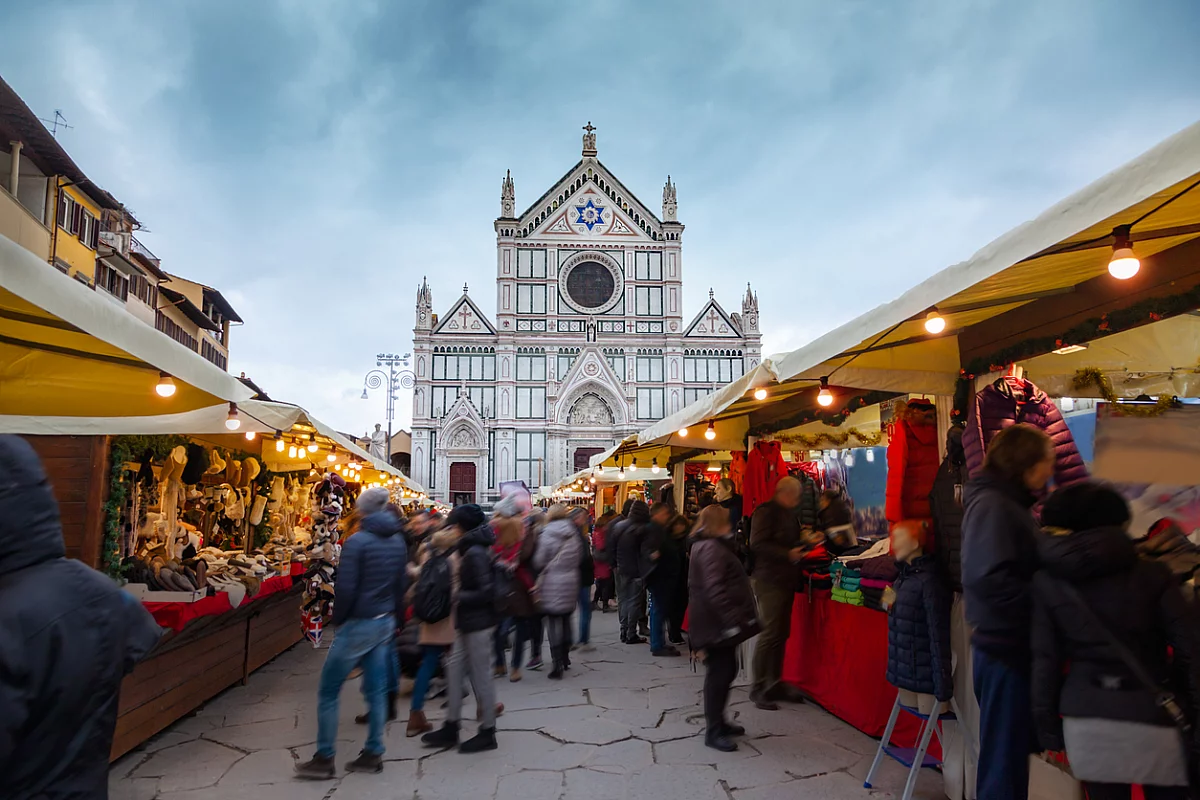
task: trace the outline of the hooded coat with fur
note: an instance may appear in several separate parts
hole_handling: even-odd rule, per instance
[[[578,601],[581,583],[580,568],[583,557],[583,541],[575,524],[566,518],[548,523],[540,534],[533,564],[538,571],[542,610],[549,614],[566,614],[573,611]]]
[[[885,516],[888,521],[894,523],[904,520],[925,519],[932,517],[929,497],[938,471],[939,461],[935,407],[927,401],[913,400],[900,409],[900,418],[892,428],[887,453],[888,466],[885,505]]]

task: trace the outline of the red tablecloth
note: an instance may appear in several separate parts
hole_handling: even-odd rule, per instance
[[[818,592],[810,599],[804,594],[797,595],[793,610],[792,631],[787,644],[783,675],[784,680],[797,686],[828,711],[863,732],[875,737],[883,734],[898,691],[886,682],[887,650],[887,615],[876,610],[834,602],[828,592]],[[920,721],[911,715],[901,714],[892,738],[894,744],[904,747],[915,747],[920,731]],[[928,748],[931,756],[941,758],[940,747],[935,737]]]

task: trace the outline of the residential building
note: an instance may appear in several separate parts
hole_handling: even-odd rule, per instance
[[[464,289],[445,315],[434,314],[432,293],[426,281],[418,288],[413,352],[415,377],[412,443],[412,475],[436,499],[455,503],[495,501],[503,482],[518,480],[530,487],[551,484],[588,464],[590,457],[757,366],[762,356],[757,297],[747,288],[739,313],[727,313],[712,294],[694,317],[684,317],[682,242],[684,226],[677,218],[677,189],[669,177],[663,191],[661,217],[634,196],[597,158],[595,129],[589,124],[583,138],[582,159],[522,214],[516,214],[514,181],[510,173],[502,180],[500,217],[494,221],[497,247],[496,314],[491,319]]]

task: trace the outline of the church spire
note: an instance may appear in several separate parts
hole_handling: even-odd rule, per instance
[[[596,133],[597,128],[591,124],[590,119],[584,128],[582,156],[587,157],[597,157]]]
[[[502,182],[501,201],[501,219],[513,219],[515,214],[515,185],[511,175],[511,170],[506,170],[506,176]]]
[[[427,282],[427,279],[423,277],[422,283],[418,289],[416,306],[417,330],[431,330],[433,326],[432,301],[432,294]]]
[[[677,222],[677,201],[676,188],[671,179],[669,174],[663,190],[662,212],[664,222]]]

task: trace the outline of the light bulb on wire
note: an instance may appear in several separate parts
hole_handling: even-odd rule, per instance
[[[927,332],[934,335],[942,333],[946,327],[946,320],[939,313],[936,308],[930,310],[926,316],[924,323],[924,327]]]
[[[336,462],[337,457],[336,452],[337,452],[337,448],[336,444],[332,445],[330,453],[327,456],[327,461],[331,463]]]
[[[678,435],[682,438],[686,438],[688,435],[688,428],[684,427],[678,431]]]
[[[226,428],[231,431],[235,431],[239,429],[241,425],[239,414],[236,403],[230,401],[229,406],[229,410],[225,424]]]
[[[296,448],[293,443],[288,450],[288,458],[296,458]]]
[[[173,377],[165,372],[160,372],[160,380],[155,388],[156,393],[161,397],[168,398],[174,395],[176,391],[176,386],[174,382]]]
[[[820,406],[828,408],[834,403],[834,397],[828,386],[828,378],[823,376],[820,380],[820,390],[818,394],[817,401]]]
[[[653,474],[657,474],[660,472],[660,468],[656,458],[655,457],[652,461],[651,471]]]
[[[311,453],[317,452],[318,448],[318,443],[317,445],[315,434],[309,434],[309,442],[307,446],[307,450]]]
[[[754,394],[753,395],[756,400],[761,401],[767,399],[768,391],[766,387],[762,387],[760,386],[754,390]]]
[[[285,448],[285,443],[282,436],[282,431],[276,430],[274,434],[275,448],[277,452],[283,452]]]
[[[245,438],[249,441],[255,441],[257,434],[254,430],[249,430],[245,432]]]
[[[1108,267],[1109,273],[1118,280],[1127,280],[1132,278],[1140,271],[1140,261],[1132,249],[1131,226],[1127,225],[1116,226],[1113,232],[1113,252]]]
[[[704,435],[707,440],[715,440],[716,437],[715,424],[712,420],[708,424],[708,425]]]

